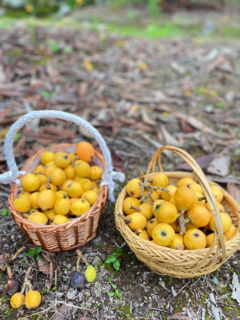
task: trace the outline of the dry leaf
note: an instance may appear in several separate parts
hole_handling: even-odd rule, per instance
[[[46,286],[49,291],[51,289],[52,281],[54,276],[53,263],[50,257],[42,252],[38,261],[38,266],[39,270],[48,276],[48,280],[46,282]]]
[[[142,111],[142,119],[144,123],[151,126],[155,126],[157,125],[156,121],[155,121],[149,117],[149,116],[145,108],[143,106]]]
[[[217,153],[213,153],[202,157],[196,158],[195,159],[195,160],[201,168],[202,169],[208,168],[207,167],[211,161],[215,158],[216,154]],[[183,164],[178,165],[173,169],[178,170],[192,171],[192,169],[187,163],[183,163]]]
[[[221,176],[227,176],[229,172],[230,161],[230,157],[227,153],[226,151],[224,152],[223,152],[219,155],[209,164],[207,168],[207,172]]]
[[[161,125],[161,129],[164,136],[165,142],[168,145],[172,145],[177,147],[181,147],[184,145],[181,143],[173,136],[168,132],[164,125]]]
[[[227,190],[230,195],[238,202],[236,203],[240,203],[240,186],[239,184],[235,184],[230,182],[227,185]]]

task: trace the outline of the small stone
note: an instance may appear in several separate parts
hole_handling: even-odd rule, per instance
[[[218,283],[218,281],[216,277],[215,276],[212,280],[213,283],[217,285]]]
[[[67,295],[67,299],[71,300],[76,296],[78,291],[76,290],[78,289],[74,289],[72,288],[68,291]]]
[[[93,320],[91,318],[87,317],[82,317],[78,320]]]
[[[88,292],[83,292],[83,293],[86,297],[90,297],[90,293]]]
[[[102,242],[102,238],[100,236],[98,237],[93,240],[94,245],[95,244],[100,243]]]
[[[78,308],[77,307],[73,307],[72,314],[73,316],[78,310]]]
[[[204,110],[208,113],[213,113],[214,111],[214,106],[212,105],[209,105],[205,106]]]

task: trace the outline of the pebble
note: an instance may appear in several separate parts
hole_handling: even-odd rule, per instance
[[[68,292],[67,295],[67,299],[72,300],[77,294],[77,289],[75,289],[71,288]]]

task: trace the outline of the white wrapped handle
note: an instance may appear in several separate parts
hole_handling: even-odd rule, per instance
[[[70,121],[78,125],[85,127],[94,137],[98,143],[102,151],[103,156],[105,161],[105,171],[102,176],[102,180],[101,185],[107,185],[109,190],[109,199],[114,202],[114,190],[115,184],[113,179],[118,180],[122,182],[126,179],[124,173],[114,172],[111,163],[111,156],[107,146],[103,138],[99,132],[89,123],[83,119],[75,115],[65,112],[50,110],[46,110],[42,111],[37,111],[31,112],[23,116],[16,121],[11,127],[6,137],[5,144],[5,154],[9,170],[10,171],[0,175],[0,182],[4,184],[10,183],[14,182],[20,185],[20,182],[17,177],[21,174],[25,174],[25,172],[19,171],[17,166],[15,160],[13,152],[13,141],[16,134],[25,124],[30,122],[36,119],[43,118],[55,118],[63,120]]]

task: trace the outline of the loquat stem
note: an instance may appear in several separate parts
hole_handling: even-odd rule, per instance
[[[157,186],[153,186],[149,185],[145,182],[141,183],[143,182],[139,182],[140,187],[146,188],[148,190],[152,190],[150,189],[154,190],[158,190],[156,189],[164,191],[169,195],[170,195],[170,191],[166,188]]]
[[[12,272],[10,266],[8,262],[5,262],[7,270],[8,278],[11,279],[12,279]]]
[[[140,202],[144,202],[143,201],[150,205],[150,206],[154,206],[153,205],[147,198],[150,196],[147,194],[145,195],[139,199]]]
[[[185,250],[178,244],[176,244],[176,249],[179,250]]]
[[[154,202],[156,200],[152,195],[152,191],[154,190],[149,190],[148,194],[152,201]]]
[[[207,197],[203,196],[199,198],[198,197],[198,201],[206,200],[206,198]]]
[[[78,158],[76,155],[71,163],[71,167],[73,168],[75,164],[75,163]]]
[[[27,273],[26,273],[24,282],[21,292],[23,295],[26,286],[27,286],[31,289],[32,289],[32,285],[29,280],[30,273],[35,263],[33,263],[29,268],[27,271]]]
[[[139,177],[139,181],[140,179],[143,183],[144,181],[144,176],[143,172],[141,172]]]
[[[77,255],[78,255],[77,259],[76,266],[77,271],[79,271],[79,265],[82,254],[81,254],[80,250],[76,250]]]
[[[80,262],[81,257],[82,259],[87,266],[89,265],[86,259],[82,254],[80,250],[77,249],[76,251],[78,256],[78,258]],[[76,270],[79,270],[79,262],[78,263],[78,267],[77,265],[78,269]]]
[[[186,232],[186,222],[184,218],[184,216],[185,212],[183,211],[181,211],[179,218],[178,216],[178,221],[180,229],[180,235],[184,235]]]
[[[16,259],[17,255],[26,248],[24,246],[18,250],[14,255],[14,256],[9,259],[10,262]]]
[[[141,212],[141,209],[137,207],[130,204],[129,207],[129,209],[132,209],[138,212]]]
[[[138,235],[144,231],[141,229],[137,229],[139,230],[135,231],[135,234]]]

